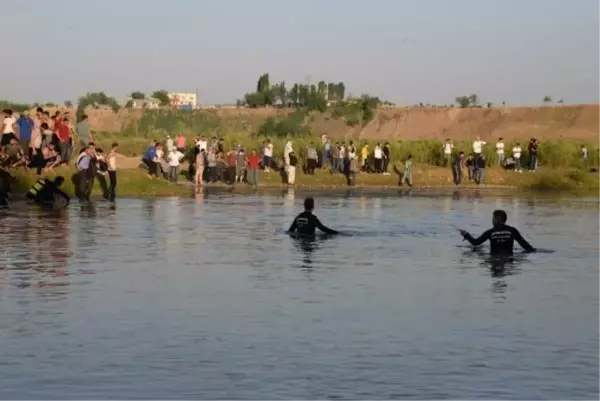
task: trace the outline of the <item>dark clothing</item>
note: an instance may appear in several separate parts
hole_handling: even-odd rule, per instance
[[[297,216],[294,220],[288,231],[292,233],[296,233],[302,235],[314,235],[317,227],[323,232],[329,234],[337,234],[338,232],[334,230],[330,229],[322,224],[317,217],[310,212],[304,211]]]
[[[314,175],[316,167],[317,167],[317,160],[315,159],[307,159],[307,174]]]
[[[148,168],[149,175],[155,175],[157,178],[158,176],[158,164],[152,160],[146,159],[142,159],[143,162]]]
[[[108,172],[110,183],[108,191],[108,197],[109,201],[114,202],[115,200],[116,194],[115,189],[116,191],[117,181],[117,175],[116,171],[108,171]]]
[[[462,181],[462,170],[459,164],[458,167],[455,163],[452,168],[453,176],[453,180],[456,185],[460,185]]]
[[[483,233],[480,237],[476,238],[473,237],[468,233],[463,237],[474,246],[482,245],[486,240],[490,241],[491,254],[499,255],[497,254],[511,255],[513,252],[514,241],[516,240],[527,252],[535,252],[535,249],[524,239],[516,228],[503,224],[497,224],[492,228]]]
[[[70,204],[69,203],[69,198],[67,194],[66,194],[57,187],[54,182],[47,179],[43,179],[36,182],[28,192],[26,196],[37,204],[44,207],[55,207],[55,195],[62,197],[66,201],[66,205]]]

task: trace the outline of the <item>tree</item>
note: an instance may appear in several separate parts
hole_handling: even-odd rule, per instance
[[[461,108],[469,108],[471,103],[471,102],[468,96],[458,96],[460,97],[456,97],[455,101],[460,107]]]
[[[563,98],[562,100],[561,98],[560,101],[559,99],[557,103],[559,104],[563,104],[564,102]]]
[[[72,107],[73,105],[71,101],[67,100],[68,101],[64,101],[64,106],[68,108]]]
[[[296,107],[299,105],[300,97],[300,89],[298,83],[294,84],[289,94],[290,100],[291,100],[294,107]]]
[[[302,106],[306,106],[308,102],[310,95],[310,91],[308,85],[299,85],[299,105]]]
[[[287,107],[288,95],[285,83],[286,82],[282,81],[281,82],[277,84],[273,87],[273,91],[274,95],[279,101],[282,107]]]
[[[270,90],[270,86],[269,75],[267,72],[259,77],[259,79],[257,83],[257,91],[255,92],[264,93]]]
[[[339,82],[337,85],[336,95],[337,99],[336,100],[340,101],[344,100],[345,96],[345,86],[343,82]]]
[[[145,99],[145,94],[139,91],[133,91],[130,96],[132,99],[141,100]]]
[[[157,90],[159,91],[154,91],[151,96],[151,97],[156,99],[159,100],[161,106],[168,106],[170,103],[170,99],[166,90]]]
[[[88,93],[84,96],[80,97],[78,101],[77,118],[80,119],[85,113],[85,109],[89,106],[97,107],[101,105],[107,106],[111,107],[114,112],[117,112],[120,108],[119,104],[113,97],[109,97],[103,92],[94,92],[92,93]]]
[[[487,102],[487,108],[491,108],[493,105],[493,103],[491,102]]]
[[[247,106],[253,108],[264,107],[265,105],[265,100],[264,93],[258,92],[254,92],[250,93],[246,93],[244,99]]]
[[[49,102],[45,103],[45,106],[48,107],[56,107],[56,104],[55,104],[51,102]]]
[[[317,90],[319,94],[325,98],[326,98],[327,94],[327,84],[323,81],[319,81],[317,85]]]
[[[476,94],[472,94],[469,96],[470,106],[473,107],[474,107],[478,105],[478,96]]]
[[[124,108],[129,109],[131,109],[133,106],[133,100],[128,100],[125,105]]]
[[[327,84],[327,100],[336,100],[336,89],[337,89],[335,84],[330,82],[330,83]]]
[[[552,98],[550,96],[546,96],[543,98],[543,102],[545,103],[549,103],[552,102]]]

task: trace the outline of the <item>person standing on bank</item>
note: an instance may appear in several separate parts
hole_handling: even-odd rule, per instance
[[[92,142],[94,142],[91,127],[88,121],[88,115],[84,114],[81,120],[76,127],[81,146],[84,147],[88,146]]]
[[[389,175],[388,168],[391,155],[390,147],[390,143],[386,142],[383,149],[383,175]]]
[[[110,151],[107,157],[108,171],[109,180],[110,182],[108,192],[108,197],[109,201],[114,202],[116,197],[117,175],[117,163],[116,158],[117,160],[118,145],[117,143],[113,143]]]
[[[460,185],[462,181],[463,170],[464,166],[464,153],[465,152],[461,151],[458,156],[455,157],[452,164],[453,180],[455,184],[456,185]]]
[[[289,155],[289,165],[287,171],[287,173],[288,185],[294,186],[295,182],[296,168],[298,160],[294,152],[292,151]]]
[[[206,153],[205,149],[201,148],[199,152],[196,156],[195,165],[195,183],[197,187],[202,187],[204,182],[203,179],[206,160]]]

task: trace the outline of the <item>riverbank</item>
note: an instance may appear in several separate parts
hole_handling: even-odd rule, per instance
[[[541,168],[535,172],[508,172],[496,167],[486,169],[483,185],[478,185],[466,179],[464,183],[458,186],[453,184],[449,168],[425,166],[415,166],[413,174],[413,190],[424,189],[455,190],[488,190],[512,192],[517,191],[568,191],[582,193],[598,194],[600,176],[596,173],[588,172],[578,169],[550,169]],[[133,197],[188,196],[195,190],[182,172],[179,183],[170,183],[163,179],[149,177],[142,168],[129,168],[118,171],[117,196]],[[315,175],[297,174],[295,187],[305,189],[334,190],[348,188],[344,176],[331,174],[327,171],[317,171]],[[361,174],[356,176],[356,187],[374,189],[398,189],[398,175]],[[10,170],[15,178],[13,192],[26,192],[37,179],[35,173],[22,170]],[[279,172],[261,172],[259,176],[259,189],[275,189],[288,188],[288,185],[282,184]],[[59,174],[66,178],[63,190],[71,196],[76,192],[71,178],[76,172],[74,168],[62,166],[44,176],[52,178]],[[248,184],[236,184],[234,192],[243,192],[253,190]],[[103,193],[101,183],[97,179],[92,194],[100,197]],[[219,183],[205,185],[206,188],[226,188],[226,184]]]

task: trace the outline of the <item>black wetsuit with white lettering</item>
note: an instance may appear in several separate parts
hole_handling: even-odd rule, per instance
[[[528,252],[535,252],[535,250],[522,236],[516,228],[502,224],[497,224],[492,228],[483,233],[480,237],[476,238],[467,233],[464,238],[472,244],[470,245],[477,246],[483,244],[486,240],[490,240],[490,252],[494,255],[513,255],[514,240],[518,242],[520,246],[524,248]]]
[[[315,235],[316,228],[327,234],[337,234],[338,232],[334,230],[330,229],[322,224],[317,217],[310,212],[304,211],[297,216],[294,220],[288,231],[291,233],[295,233],[304,236],[310,236]]]

